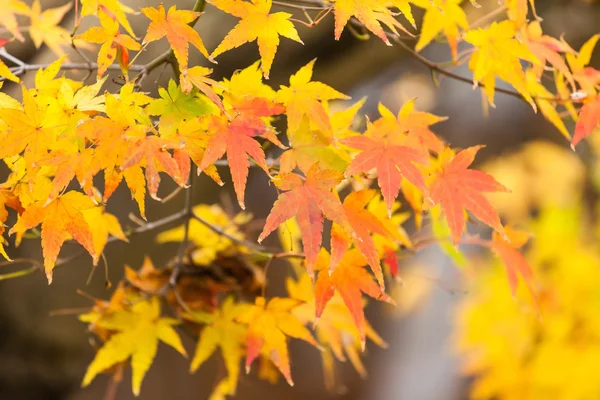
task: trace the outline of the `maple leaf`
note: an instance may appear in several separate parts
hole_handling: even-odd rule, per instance
[[[208,53],[198,33],[189,24],[196,20],[202,14],[188,10],[177,10],[175,6],[170,7],[167,14],[162,4],[160,4],[157,9],[153,7],[146,7],[141,9],[142,13],[151,20],[146,35],[143,40],[144,44],[152,42],[166,37],[174,53],[180,68],[183,71],[187,69],[188,61],[188,47],[190,43],[196,47],[205,57],[209,57]]]
[[[315,315],[315,297],[312,283],[308,274],[303,273],[295,280],[291,278],[286,279],[286,287],[291,298],[305,302],[291,311],[305,324],[311,323],[314,327],[315,336],[324,349],[321,353],[323,361],[326,388],[330,389],[334,387],[335,374],[332,356],[342,362],[348,359],[361,377],[366,377],[366,370],[360,358],[361,344],[360,335],[352,316],[338,292],[335,293],[324,309],[318,321]],[[369,323],[365,320],[365,329],[366,337],[382,348],[388,346]]]
[[[512,85],[530,104],[536,111],[536,106],[527,88],[525,75],[520,60],[525,60],[536,66],[542,63],[528,47],[515,38],[516,32],[514,24],[510,21],[503,21],[499,23],[495,22],[487,29],[480,28],[468,31],[464,36],[465,41],[470,43],[477,49],[472,53],[469,63],[469,68],[474,72],[473,80],[475,84],[480,83],[484,84],[489,103],[494,107],[495,82],[496,76]]]
[[[6,225],[5,224],[8,218],[9,214],[7,208],[8,207],[12,208],[20,212],[23,212],[22,206],[18,197],[13,193],[9,190],[4,189],[0,187],[0,253],[6,260],[11,260],[4,248],[4,238],[3,236],[6,229]]]
[[[556,109],[556,103],[549,100],[554,96],[544,85],[540,83],[536,75],[536,72],[531,69],[526,70],[527,89],[533,96],[538,108],[546,119],[556,127],[565,138],[572,139],[560,115]]]
[[[394,304],[393,300],[382,290],[363,267],[368,264],[367,261],[358,249],[350,249],[345,253],[336,269],[331,274],[329,270],[330,258],[326,250],[321,249],[315,267],[318,273],[315,285],[315,315],[317,319],[321,317],[327,304],[333,297],[336,292],[340,295],[349,311],[358,330],[363,350],[366,338],[366,327],[363,306],[362,293],[379,300]]]
[[[526,244],[531,236],[526,232],[519,231],[506,227],[505,234],[508,240],[495,232],[492,239],[492,251],[501,259],[505,266],[512,295],[515,296],[518,284],[518,274],[521,276],[534,300],[536,299],[536,291],[534,282],[533,273],[526,259],[518,250]]]
[[[261,58],[261,68],[265,78],[269,79],[269,74],[279,42],[279,35],[303,44],[291,20],[292,14],[283,12],[269,14],[272,4],[272,0],[255,0],[248,2],[241,0],[208,0],[209,3],[225,12],[241,19],[238,23],[227,35],[210,56],[214,58],[227,51],[252,41],[256,40]]]
[[[82,213],[87,224],[91,228],[92,238],[96,256],[93,262],[97,263],[108,241],[109,235],[123,241],[128,242],[128,240],[116,216],[105,211],[104,207],[100,206],[83,210]]]
[[[426,10],[419,38],[415,48],[416,51],[420,51],[433,41],[440,32],[443,32],[447,39],[451,50],[453,59],[457,60],[457,53],[458,41],[460,34],[460,29],[468,30],[468,23],[466,15],[460,4],[463,0],[411,0],[412,3]]]
[[[157,195],[160,179],[159,171],[163,171],[173,178],[180,186],[185,187],[188,177],[182,176],[177,163],[171,154],[165,148],[165,142],[156,136],[146,136],[134,146],[134,150],[124,161],[121,165],[121,170],[126,170],[131,167],[142,163],[145,168],[145,175],[149,195],[154,199],[160,200]]]
[[[364,208],[373,198],[377,193],[372,188],[351,193],[344,200],[343,205],[347,218],[355,237],[354,241],[355,245],[363,255],[372,269],[380,286],[384,288],[384,282],[378,252],[370,232],[378,234],[389,239],[393,239],[393,236],[376,216],[368,210]],[[331,263],[328,270],[332,272],[339,263],[349,246],[352,239],[351,235],[336,224],[334,224],[331,233]]]
[[[567,64],[559,53],[569,53],[574,54],[575,52],[562,38],[559,40],[547,35],[543,35],[540,21],[533,21],[524,28],[524,43],[540,62],[540,65],[535,68],[537,77],[541,79],[546,63],[548,63],[562,73],[567,79],[573,88],[575,87],[574,79]]]
[[[8,127],[7,131],[1,133],[3,146],[0,150],[0,158],[23,154],[26,163],[28,179],[32,180],[35,175],[36,166],[39,170],[39,161],[56,143],[62,123],[57,116],[50,113],[47,105],[34,96],[34,93],[22,86],[23,100],[23,110],[4,108],[0,109],[0,118]]]
[[[125,264],[124,270],[126,281],[134,287],[147,294],[154,295],[159,295],[164,292],[164,290],[169,281],[170,276],[173,271],[169,268],[156,269],[149,256],[145,256],[141,268],[135,270]]]
[[[315,81],[311,81],[315,59],[304,66],[298,71],[290,77],[290,87],[281,86],[276,97],[277,101],[285,105],[288,122],[288,131],[295,132],[300,125],[303,116],[307,116],[319,129],[326,133],[331,133],[332,129],[328,114],[320,102],[322,100],[345,99],[349,99],[349,97],[322,83]]]
[[[416,99],[413,99],[404,103],[396,116],[381,103],[377,106],[381,117],[372,123],[378,130],[385,130],[389,132],[398,131],[415,137],[420,145],[438,154],[444,150],[445,146],[444,142],[437,137],[435,133],[431,131],[430,126],[447,120],[447,117],[439,116],[425,112],[415,111]]]
[[[305,174],[317,162],[323,169],[332,169],[341,172],[345,171],[351,158],[346,150],[334,146],[334,138],[341,138],[358,134],[350,129],[355,122],[358,111],[367,99],[363,99],[350,107],[336,112],[331,112],[330,107],[326,107],[334,135],[327,134],[318,129],[313,129],[308,119],[303,119],[298,129],[294,132],[288,132],[288,138],[291,148],[280,156],[280,173],[290,173],[297,167]]]
[[[507,10],[507,14],[510,20],[514,21],[517,27],[523,26],[527,21],[529,10],[529,5],[531,8],[531,10],[536,20],[541,20],[536,13],[534,0],[504,0],[504,4]]]
[[[366,134],[346,138],[339,141],[344,145],[361,150],[352,161],[344,174],[348,177],[361,173],[366,173],[375,168],[378,172],[378,183],[391,215],[392,206],[399,193],[401,183],[403,177],[412,183],[427,196],[428,192],[423,176],[414,163],[423,164],[428,163],[428,157],[425,151],[411,145],[410,137],[400,132],[396,129],[390,130],[383,126],[369,123]]]
[[[81,244],[90,254],[93,258],[97,259],[92,233],[92,229],[86,221],[82,212],[95,206],[92,200],[84,194],[74,191],[70,191],[46,204],[46,200],[41,200],[28,206],[20,216],[17,222],[10,230],[9,234],[17,233],[22,234],[27,230],[42,224],[41,231],[41,239],[43,252],[45,272],[49,282],[52,283],[52,272],[60,249],[65,241],[72,238]]]
[[[392,12],[378,0],[335,0],[334,8],[335,24],[335,30],[334,35],[336,40],[339,40],[342,32],[351,17],[356,17],[368,30],[372,32],[389,46],[392,45],[388,38],[388,36],[380,24],[382,23],[387,26],[394,34],[398,35],[397,27],[410,36],[414,36],[404,28],[394,17]]]
[[[196,117],[188,120],[180,120],[176,125],[168,124],[166,128],[159,125],[161,138],[165,139],[174,146],[181,146],[174,149],[174,157],[178,164],[182,176],[186,176],[183,172],[190,169],[190,158],[198,167],[203,159],[209,141],[208,124],[206,119]],[[202,171],[221,186],[224,185],[218,173],[216,166],[210,165]],[[175,131],[171,132],[174,127]]]
[[[160,87],[158,89],[159,99],[155,99],[150,102],[146,108],[146,112],[153,116],[160,116],[159,127],[162,136],[162,132],[170,132],[177,128],[180,121],[184,121],[210,113],[211,109],[208,103],[194,94],[189,93],[185,93],[182,89],[175,81],[171,79],[168,84],[167,89]]]
[[[434,204],[440,204],[450,230],[454,244],[459,244],[465,225],[464,210],[470,211],[480,220],[500,233],[504,232],[500,219],[496,211],[486,198],[480,193],[485,192],[510,192],[504,186],[496,181],[493,177],[482,171],[468,169],[474,160],[475,156],[482,146],[474,146],[461,151],[448,161],[443,164],[440,171],[434,177],[430,185],[431,197]]]
[[[0,77],[2,77],[12,81],[16,83],[20,83],[20,80],[10,69],[1,59],[0,62]],[[0,52],[5,50],[2,48],[10,41],[7,39],[0,38]]]
[[[580,90],[589,96],[594,96],[597,92],[596,87],[600,81],[600,71],[590,66],[589,66],[595,46],[600,38],[600,34],[594,35],[583,44],[578,52],[574,54],[567,52],[565,56],[571,69],[573,77],[580,86]]]
[[[120,62],[122,67],[127,67],[128,62],[123,61],[128,58],[128,50],[140,51],[141,45],[135,39],[128,35],[119,33],[119,23],[116,19],[112,19],[103,13],[99,13],[99,17],[101,26],[96,26],[91,28],[82,34],[75,37],[81,40],[102,45],[99,50],[97,59],[98,63],[98,69],[97,74],[98,78],[102,77],[108,68],[114,61],[117,57],[117,53],[121,54]]]
[[[308,172],[304,181],[299,175],[291,173],[280,176],[274,181],[278,188],[284,191],[275,202],[265,222],[263,230],[258,239],[259,243],[279,226],[296,215],[302,234],[302,240],[304,251],[306,255],[306,266],[309,276],[313,277],[313,268],[321,245],[324,219],[323,214],[328,219],[335,222],[348,232],[352,231],[343,207],[338,197],[330,191],[343,179],[341,173],[330,170],[320,171],[316,163]]]
[[[190,365],[190,373],[195,372],[219,347],[228,373],[227,377],[219,384],[215,390],[219,390],[222,395],[235,395],[240,369],[239,363],[243,356],[247,332],[247,328],[235,320],[248,309],[246,304],[236,304],[232,297],[227,297],[222,303],[217,311],[212,314],[201,313],[194,313],[189,316],[192,321],[205,324],[199,336],[194,356]]]
[[[100,14],[101,12],[117,20],[131,36],[136,37],[127,18],[126,14],[133,14],[135,11],[116,0],[81,0],[82,5],[81,12],[81,16],[96,15]]]
[[[586,103],[581,107],[576,125],[574,135],[570,145],[574,148],[579,142],[592,133],[595,129],[600,128],[600,92],[596,97],[596,98]]]
[[[282,148],[286,148],[277,139],[271,128],[262,118],[281,114],[284,110],[281,105],[264,99],[255,98],[253,99],[245,99],[234,105],[233,111],[235,115],[230,119],[223,115],[210,117],[208,124],[208,130],[211,136],[201,162],[198,167],[200,171],[213,164],[226,153],[229,167],[231,173],[238,202],[241,208],[245,210],[244,195],[250,164],[247,157],[251,157],[268,175],[268,168],[264,152],[259,143],[253,138],[259,136],[267,139]]]
[[[40,48],[43,42],[57,55],[62,57],[65,53],[61,46],[66,46],[70,44],[70,33],[59,25],[63,18],[73,5],[71,1],[59,7],[43,10],[42,12],[39,0],[34,0],[30,10],[29,15],[31,22],[29,29],[29,34],[36,48]]]
[[[181,77],[181,90],[185,93],[189,93],[193,87],[196,87],[224,112],[224,107],[219,97],[211,86],[221,86],[219,83],[207,77],[214,71],[211,69],[199,66],[196,66],[182,72]]]
[[[408,234],[402,225],[410,218],[411,214],[407,212],[398,212],[401,207],[400,202],[395,202],[392,209],[392,216],[388,218],[387,207],[381,195],[377,195],[368,203],[367,208],[368,212],[375,216],[384,227],[386,231],[387,235],[381,235],[375,232],[373,235],[373,241],[380,257],[388,266],[393,277],[396,277],[398,273],[398,257],[396,253],[400,250],[401,245],[408,249],[412,249],[413,245]]]
[[[263,79],[264,77],[260,69],[260,60],[243,69],[234,71],[230,79],[225,78],[219,82],[219,87],[216,88],[226,101],[230,98],[237,99],[247,96],[253,98],[263,98],[268,100],[275,101],[276,93],[270,86],[264,83]]]
[[[198,249],[192,253],[191,257],[195,265],[202,266],[207,266],[214,262],[219,253],[230,253],[232,250],[237,252],[241,246],[236,245],[230,238],[233,238],[241,241],[245,240],[245,236],[241,231],[240,226],[253,217],[250,213],[242,212],[232,218],[226,214],[224,210],[217,204],[209,205],[203,203],[193,207],[193,213],[212,226],[218,228],[224,232],[226,236],[217,233],[196,219],[189,220],[188,240],[196,245]],[[180,242],[184,239],[185,233],[185,228],[183,224],[172,229],[162,232],[156,236],[157,243]]]
[[[142,381],[155,357],[159,341],[162,341],[183,355],[187,356],[178,334],[172,327],[180,322],[171,318],[160,318],[160,300],[153,296],[149,301],[141,300],[135,303],[130,309],[117,311],[104,316],[94,322],[95,326],[108,330],[115,331],[97,352],[96,356],[89,366],[83,379],[82,386],[87,386],[96,376],[114,365],[125,361],[131,358],[132,374],[132,387],[134,395],[139,396]]]
[[[261,352],[266,353],[285,378],[289,385],[293,386],[287,344],[287,336],[303,340],[320,349],[320,347],[308,329],[291,313],[294,308],[302,304],[300,301],[289,298],[273,297],[267,303],[264,297],[257,297],[253,306],[235,318],[239,321],[248,325],[247,336],[246,371],[249,372],[252,363]]]
[[[17,19],[15,15],[28,15],[30,12],[30,8],[23,2],[19,0],[8,0],[7,3],[2,5],[2,9],[0,11],[0,26],[4,26],[10,33],[20,41],[23,42],[24,38],[21,33],[19,28]]]

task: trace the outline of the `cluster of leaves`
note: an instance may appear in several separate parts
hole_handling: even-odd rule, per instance
[[[333,359],[350,359],[359,372],[365,373],[358,355],[369,336],[378,345],[385,344],[365,320],[363,295],[393,304],[386,292],[386,275],[398,276],[398,257],[406,248],[413,252],[423,248],[401,227],[412,215],[418,231],[432,234],[458,262],[462,256],[457,247],[462,241],[488,246],[505,265],[513,293],[521,276],[535,296],[537,291],[532,272],[518,249],[525,243],[524,235],[505,226],[484,193],[509,191],[487,173],[470,168],[481,146],[454,150],[430,129],[447,118],[416,110],[414,100],[406,102],[396,114],[380,103],[379,118],[364,120],[358,115],[363,101],[348,105],[349,97],[312,77],[315,59],[301,68],[278,91],[266,84],[281,36],[302,43],[289,12],[271,13],[272,1],[213,0],[208,3],[240,19],[210,56],[194,26],[205,3],[199,0],[192,11],[149,7],[140,10],[150,21],[142,42],[136,38],[126,16],[133,11],[115,0],[84,0],[73,35],[57,25],[70,6],[42,11],[37,0],[31,8],[17,0],[10,0],[10,6],[0,12],[0,22],[17,40],[24,40],[16,22],[18,14],[30,19],[29,33],[37,46],[43,36],[53,51],[61,55],[61,45],[100,44],[96,63],[84,62],[81,69],[97,69],[97,82],[89,86],[58,73],[65,65],[65,55],[36,72],[33,88],[21,85],[22,99],[0,95],[0,157],[11,171],[0,187],[1,234],[9,222],[8,208],[15,211],[16,221],[7,232],[19,243],[25,235],[41,237],[46,277],[50,283],[60,250],[66,240],[77,240],[98,264],[109,238],[128,240],[118,220],[105,207],[117,187],[125,181],[144,221],[146,194],[157,200],[162,173],[185,189],[196,171],[224,185],[218,165],[227,165],[240,208],[245,210],[245,192],[250,169],[256,166],[277,190],[277,196],[257,238],[259,243],[278,229],[298,243],[286,250],[274,250],[253,242],[254,232],[240,229],[251,217],[243,213],[231,218],[218,207],[191,208],[191,201],[177,217],[184,225],[156,237],[159,242],[180,241],[182,247],[172,264],[156,269],[148,260],[138,272],[126,268],[126,278],[107,303],[99,301],[92,311],[81,316],[102,344],[85,377],[86,385],[100,372],[113,372],[117,380],[127,360],[132,360],[134,393],[138,395],[143,377],[153,360],[160,340],[186,355],[173,325],[182,324],[200,339],[190,368],[195,371],[219,346],[229,375],[215,388],[215,399],[235,393],[241,358],[249,369],[255,359],[260,358],[262,375],[271,378],[274,365],[292,385],[287,337],[301,339],[320,349],[330,378]],[[426,10],[413,56],[438,72],[453,75],[417,53],[442,33],[448,41],[455,66],[468,61],[475,83],[484,89],[488,102],[493,105],[496,77],[512,85],[515,92],[546,116],[565,136],[570,137],[556,106],[566,106],[567,114],[578,120],[572,142],[573,146],[594,131],[600,120],[599,71],[588,66],[598,35],[592,38],[576,53],[566,42],[543,35],[539,20],[527,21],[531,1],[506,1],[506,19],[486,27],[470,26],[460,0],[399,0],[390,2],[335,0],[333,4],[314,1],[319,13],[308,25],[315,26],[331,11],[335,17],[335,35],[338,39],[346,26],[371,32],[385,42],[406,46],[397,30],[413,35],[395,17],[394,7],[416,28],[410,4]],[[256,39],[261,60],[220,82],[210,79],[211,69],[188,65],[190,43],[210,61],[222,53]],[[288,297],[265,298],[266,270],[276,259],[301,259],[288,283]],[[159,88],[157,96],[139,91],[141,82],[155,67],[170,62],[176,74],[166,88]],[[135,65],[129,53],[164,39],[172,50],[146,66]],[[466,233],[469,214],[492,229],[492,240],[482,240]],[[0,75],[18,84],[28,65],[10,56],[16,67],[0,64]],[[116,59],[124,84],[116,93],[101,90]],[[76,35],[79,18],[96,14],[100,25]],[[555,95],[539,82],[549,68],[554,71]],[[172,319],[161,312],[161,298],[175,311]],[[149,223],[139,228],[149,230],[164,223]],[[408,204],[401,213],[400,192]],[[458,43],[471,44],[459,55]],[[432,228],[422,223],[426,212]]]
[[[586,170],[580,160],[567,150],[547,143],[533,142],[518,152],[500,158],[489,165],[488,169],[492,171],[504,166],[504,177],[515,182],[515,201],[510,203],[500,201],[495,202],[500,212],[510,218],[518,218],[522,226],[535,237],[522,258],[522,265],[529,265],[539,285],[538,308],[530,307],[528,301],[520,301],[521,307],[515,307],[515,299],[504,290],[506,278],[500,274],[494,264],[479,259],[479,267],[474,270],[467,295],[463,298],[457,313],[455,339],[456,348],[462,359],[463,373],[476,377],[470,391],[473,399],[546,398],[550,392],[554,397],[584,399],[600,396],[600,386],[593,378],[593,372],[599,356],[599,330],[597,319],[600,282],[597,274],[600,258],[598,220],[593,217],[598,207],[597,202],[588,208],[582,200],[586,190]],[[516,299],[524,299],[527,295],[524,290],[517,290]],[[538,211],[535,217],[525,217],[534,209]],[[593,147],[596,154],[599,148],[596,140]],[[600,186],[595,182],[592,190],[597,191]],[[553,186],[546,185],[551,178]],[[547,165],[553,165],[548,172]]]

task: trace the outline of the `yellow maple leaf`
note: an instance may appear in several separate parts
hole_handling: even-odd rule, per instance
[[[96,264],[100,256],[104,250],[108,240],[109,234],[119,239],[127,242],[128,240],[118,220],[114,215],[109,213],[104,210],[104,207],[94,207],[82,211],[85,220],[91,228],[92,238],[93,243],[96,254],[94,261]]]
[[[198,338],[197,346],[190,367],[190,373],[195,372],[219,347],[228,375],[214,388],[213,397],[218,393],[222,396],[235,394],[240,370],[240,362],[244,354],[244,348],[247,328],[234,320],[248,308],[242,304],[236,304],[232,298],[228,297],[222,303],[219,310],[212,314],[196,313],[186,317],[193,321],[205,324]]]
[[[441,31],[446,37],[451,50],[453,59],[457,59],[457,47],[461,29],[465,30],[468,29],[468,23],[466,15],[460,4],[463,0],[410,0],[414,5],[426,9],[420,36],[415,48],[417,52],[420,51],[435,39]]]
[[[280,12],[270,14],[272,4],[271,0],[255,0],[251,2],[240,0],[209,0],[208,2],[225,12],[241,19],[238,23],[227,35],[210,56],[214,58],[227,51],[240,46],[245,43],[256,40],[262,61],[261,66],[264,76],[268,79],[270,71],[279,42],[279,35],[303,44],[292,22],[289,20],[292,14]]]
[[[218,254],[233,250],[234,244],[230,239],[213,231],[204,224],[195,219],[191,219],[189,227],[189,240],[199,247],[193,252],[192,257],[194,264],[199,265],[208,265],[214,261]],[[244,236],[239,230],[238,225],[248,220],[250,214],[243,212],[231,219],[219,205],[211,205],[201,204],[193,207],[193,212],[198,216],[210,224],[223,230],[228,236],[236,238],[240,240],[244,240]],[[184,237],[184,225],[162,232],[156,236],[157,243],[180,242]]]
[[[535,110],[536,106],[527,87],[525,74],[520,60],[527,61],[534,65],[540,65],[540,61],[535,56],[526,46],[515,38],[516,32],[515,25],[510,21],[503,21],[499,23],[495,22],[487,29],[480,28],[468,31],[464,36],[465,41],[471,43],[476,49],[472,54],[469,63],[469,67],[474,73],[473,79],[475,84],[480,83],[484,84],[489,103],[494,107],[495,81],[497,77],[511,84],[531,105]]]
[[[547,120],[555,126],[566,139],[571,140],[571,136],[564,123],[560,115],[556,109],[556,103],[549,100],[553,97],[553,94],[545,87],[540,83],[537,77],[537,73],[532,69],[528,69],[526,72],[526,78],[527,90],[535,99],[538,108]]]
[[[320,101],[324,100],[343,99],[351,98],[321,82],[311,81],[315,59],[314,59],[290,77],[290,87],[281,86],[276,96],[277,101],[283,103],[286,107],[286,112],[288,119],[288,131],[295,132],[299,127],[303,117],[305,116],[319,128],[324,133],[331,134],[332,128],[329,116],[323,105]]]
[[[27,180],[32,180],[40,166],[38,161],[51,149],[55,146],[57,138],[64,126],[58,117],[50,113],[48,104],[35,95],[35,90],[29,90],[23,86],[22,90],[23,98],[23,110],[5,108],[0,110],[0,117],[9,129],[1,134],[3,146],[0,150],[0,158],[22,154],[26,162]]]
[[[155,357],[159,341],[162,341],[183,355],[188,357],[179,336],[172,326],[180,322],[171,318],[161,318],[160,302],[158,298],[153,297],[148,301],[140,300],[127,310],[121,310],[102,316],[93,323],[98,327],[115,331],[98,351],[94,359],[88,367],[81,386],[87,386],[96,376],[114,365],[125,361],[131,358],[132,374],[132,389],[135,396],[139,395],[142,382]]]
[[[128,50],[140,51],[141,45],[128,35],[119,33],[119,22],[115,19],[110,18],[105,14],[101,12],[99,15],[101,26],[92,27],[82,34],[77,36],[76,38],[89,42],[103,45],[99,48],[97,60],[98,62],[98,68],[97,75],[100,79],[117,57],[117,53],[121,53],[121,58],[119,61],[123,68],[127,66],[128,55]]]
[[[81,0],[82,5],[81,12],[82,17],[90,15],[98,15],[100,11],[110,15],[111,13],[115,18],[125,29],[130,35],[136,37],[127,18],[126,14],[133,14],[135,11],[116,0]]]
[[[318,344],[310,332],[297,317],[291,313],[293,309],[300,305],[301,301],[289,298],[273,297],[267,303],[264,297],[257,297],[254,305],[235,319],[248,325],[247,338],[246,371],[249,372],[251,364],[259,354],[267,354],[283,375],[288,383],[293,386],[291,375],[289,356],[287,345],[287,336],[303,340],[318,348]]]
[[[5,78],[14,82],[18,83],[21,81],[20,80],[1,59],[0,62],[0,77]],[[0,48],[1,46],[2,39],[0,39]]]
[[[149,43],[166,37],[174,53],[180,68],[182,71],[187,69],[188,61],[189,43],[195,46],[205,57],[209,57],[208,53],[198,33],[192,27],[188,25],[199,17],[200,13],[188,10],[177,10],[175,6],[170,7],[167,14],[163,5],[161,3],[157,9],[153,7],[146,7],[141,10],[151,21],[148,27],[146,35],[143,40],[143,43]]]
[[[4,26],[10,33],[20,41],[25,41],[20,31],[17,20],[16,15],[26,15],[30,12],[30,8],[23,2],[19,0],[9,0],[4,4],[0,10],[0,26]]]
[[[335,28],[334,35],[336,40],[339,40],[342,32],[351,17],[356,17],[368,30],[372,32],[389,46],[392,45],[386,33],[380,24],[383,23],[392,32],[398,35],[397,28],[412,36],[394,17],[392,12],[379,0],[335,0],[334,8],[335,24]],[[405,11],[407,3],[397,2]],[[408,4],[408,9],[410,13],[410,7]]]
[[[219,83],[220,87],[214,88],[223,96],[225,102],[229,97],[240,98],[244,96],[259,98],[263,98],[274,101],[277,92],[263,82],[263,75],[260,70],[260,61],[256,61],[255,63],[241,70],[237,70],[229,79],[225,78]]]
[[[73,5],[71,1],[59,7],[43,10],[41,9],[40,0],[34,0],[29,15],[31,22],[29,29],[29,33],[36,48],[39,48],[44,42],[56,55],[61,56],[65,54],[63,47],[70,45],[70,33],[59,25],[63,18]]]

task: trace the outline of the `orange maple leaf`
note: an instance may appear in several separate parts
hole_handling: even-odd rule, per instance
[[[285,110],[281,105],[261,98],[243,99],[235,105],[232,111],[237,114],[231,119],[224,115],[209,117],[208,130],[212,135],[209,140],[198,170],[203,170],[213,164],[226,153],[238,201],[241,208],[245,210],[244,195],[250,165],[248,155],[268,174],[268,168],[264,152],[254,137],[260,136],[269,140],[280,147],[285,148],[276,138],[271,128],[262,118],[280,114]]]
[[[321,82],[311,81],[315,59],[314,59],[290,77],[290,87],[281,86],[276,97],[277,101],[285,105],[288,122],[288,131],[295,132],[299,127],[302,120],[303,116],[307,116],[315,125],[325,133],[332,134],[332,128],[329,116],[323,105],[320,101],[326,100],[343,99],[351,98]]]
[[[414,136],[420,145],[425,147],[434,152],[440,154],[445,148],[444,142],[429,128],[433,125],[448,119],[447,117],[439,116],[430,113],[419,111],[415,111],[416,99],[405,102],[396,116],[390,110],[380,103],[378,107],[381,117],[372,123],[378,130],[385,130],[388,132],[400,132]]]
[[[492,250],[502,261],[505,266],[512,295],[514,296],[516,292],[518,284],[518,278],[517,273],[521,276],[534,300],[537,302],[535,284],[532,270],[527,260],[518,250],[526,244],[530,237],[528,233],[512,229],[508,227],[505,230],[505,235],[509,240],[495,232],[492,239]]]
[[[370,232],[372,232],[393,240],[394,236],[374,214],[368,210],[364,208],[377,193],[374,189],[368,189],[351,193],[344,199],[343,206],[350,225],[352,228],[355,238],[354,242],[356,246],[368,262],[374,273],[380,286],[383,290],[384,282],[378,252]],[[333,272],[348,248],[352,239],[351,235],[336,224],[334,224],[331,233],[331,263],[328,271]]]
[[[160,182],[160,178],[159,171],[163,171],[173,178],[182,188],[187,183],[188,176],[182,176],[181,172],[176,161],[165,147],[165,141],[156,136],[147,136],[136,144],[132,144],[133,152],[125,160],[121,166],[122,171],[137,165],[143,165],[145,168],[145,173],[149,195],[154,199],[161,200],[157,197],[157,193]]]
[[[188,61],[188,43],[194,45],[205,57],[209,58],[208,53],[198,33],[192,27],[188,25],[199,17],[201,13],[188,10],[177,10],[175,6],[170,7],[167,14],[162,4],[160,4],[157,9],[153,7],[146,7],[141,10],[152,22],[149,25],[146,35],[143,40],[143,43],[149,43],[166,37],[173,50],[181,71],[187,70]]]
[[[329,255],[326,250],[322,249],[319,254],[315,268],[319,271],[315,285],[315,311],[317,320],[321,316],[327,304],[332,298],[337,290],[350,312],[360,335],[363,348],[365,343],[365,318],[363,308],[362,292],[378,300],[394,304],[393,299],[383,292],[367,271],[363,267],[368,264],[363,255],[356,249],[351,249],[345,253],[336,269],[330,274],[328,267],[330,263]]]
[[[575,51],[561,38],[560,40],[543,34],[540,21],[533,21],[524,28],[524,43],[529,49],[540,61],[541,65],[535,68],[537,77],[540,78],[543,73],[546,63],[550,64],[565,76],[573,88],[575,87],[574,80],[569,68],[560,53],[566,53],[575,54]]]
[[[579,116],[576,125],[573,138],[571,143],[572,149],[582,140],[593,132],[596,128],[600,128],[600,94],[598,94],[596,98],[582,106],[579,112]]]
[[[283,375],[288,383],[293,387],[287,344],[287,336],[303,340],[320,349],[320,347],[310,332],[291,311],[303,303],[295,299],[274,297],[267,304],[264,297],[257,297],[254,305],[250,306],[248,310],[238,316],[236,320],[248,324],[247,338],[246,371],[249,372],[252,363],[261,351],[267,354]]]
[[[474,160],[477,153],[484,146],[474,146],[461,151],[443,164],[440,172],[435,175],[430,187],[433,204],[440,204],[445,217],[448,223],[455,246],[460,241],[465,225],[464,210],[471,211],[477,218],[497,231],[504,232],[499,216],[494,208],[480,192],[508,192],[510,191],[488,174],[482,171],[468,169]]]
[[[303,44],[291,20],[292,14],[283,12],[269,14],[272,4],[272,0],[254,0],[250,2],[239,0],[208,0],[209,3],[225,12],[241,19],[238,23],[227,35],[210,56],[214,58],[227,51],[252,41],[256,40],[261,58],[261,68],[265,78],[269,79],[269,74],[279,42],[279,35]]]
[[[367,173],[373,169],[377,169],[378,183],[387,206],[389,215],[391,215],[393,204],[398,195],[403,177],[413,184],[427,196],[428,190],[422,175],[414,163],[423,164],[428,164],[428,155],[424,149],[411,145],[412,136],[408,136],[396,129],[380,129],[385,127],[369,123],[365,135],[354,136],[339,140],[345,145],[362,151],[352,160],[344,175],[348,177],[361,173]]]
[[[81,244],[95,260],[97,256],[92,236],[91,228],[86,221],[82,212],[95,206],[92,200],[81,192],[70,191],[46,204],[46,200],[41,200],[28,206],[20,216],[17,222],[8,233],[22,233],[42,223],[41,234],[45,273],[50,284],[52,280],[52,272],[61,247],[65,241],[72,238]]]
[[[278,188],[284,191],[274,203],[258,241],[260,242],[278,227],[292,217],[296,216],[301,230],[303,247],[306,255],[306,267],[309,274],[313,278],[313,268],[321,245],[324,219],[323,214],[330,220],[337,223],[348,232],[353,231],[338,196],[330,191],[344,178],[341,173],[331,170],[320,171],[316,163],[308,172],[305,181],[297,174],[292,173],[281,175],[274,181]]]
[[[77,36],[76,38],[89,42],[103,45],[99,48],[97,60],[98,64],[98,69],[97,74],[98,78],[102,77],[106,70],[114,61],[118,53],[121,55],[120,62],[122,68],[127,68],[128,60],[128,50],[140,51],[141,45],[128,35],[119,33],[119,22],[115,19],[110,18],[100,11],[99,16],[101,27],[97,26],[91,28],[82,34]]]

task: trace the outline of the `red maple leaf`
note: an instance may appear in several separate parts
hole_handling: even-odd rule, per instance
[[[341,173],[331,170],[320,171],[316,163],[309,171],[304,181],[298,174],[291,173],[282,175],[276,182],[277,187],[284,191],[274,203],[258,241],[260,242],[278,227],[292,217],[296,216],[301,229],[303,246],[306,257],[306,267],[309,274],[313,278],[313,267],[315,263],[321,246],[324,217],[338,224],[350,233],[351,228],[339,198],[331,191],[343,178]]]
[[[403,177],[415,185],[419,190],[428,195],[428,190],[423,176],[414,163],[424,164],[428,163],[428,158],[425,150],[408,145],[406,135],[396,132],[392,134],[381,134],[372,130],[373,134],[369,136],[365,135],[353,136],[340,140],[340,142],[350,147],[362,150],[352,161],[345,172],[346,177],[362,173],[366,173],[373,169],[377,169],[378,177],[378,182],[390,215],[394,201],[398,195]]]
[[[444,215],[448,223],[454,243],[458,245],[465,226],[464,210],[470,211],[480,220],[499,232],[503,232],[503,227],[496,210],[482,194],[482,192],[508,192],[510,191],[488,174],[482,171],[468,169],[474,160],[477,153],[483,146],[474,146],[461,151],[443,165],[441,171],[435,176],[430,188],[433,204],[440,204]]]
[[[582,140],[593,132],[596,128],[600,127],[600,95],[599,93],[595,100],[587,103],[581,107],[573,138],[571,144],[573,148]]]
[[[273,130],[262,118],[281,114],[284,110],[282,105],[261,98],[243,99],[235,104],[233,110],[228,110],[235,115],[229,119],[224,113],[220,116],[212,116],[208,124],[208,130],[211,135],[198,170],[203,170],[214,163],[226,153],[229,167],[240,207],[245,210],[244,195],[250,165],[248,157],[250,156],[264,171],[268,173],[268,168],[264,152],[254,137],[263,137],[280,147],[285,148],[277,139]]]

